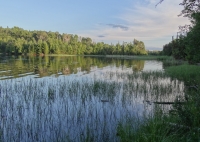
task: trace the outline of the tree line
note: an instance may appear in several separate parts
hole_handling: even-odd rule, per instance
[[[189,63],[193,64],[196,63],[200,63],[200,1],[196,0],[191,1],[187,0],[183,0],[183,4],[182,2],[181,5],[185,6],[180,15],[182,15],[189,18],[191,22],[191,24],[190,25],[180,26],[179,29],[179,37],[177,34],[177,38],[172,40],[171,42],[163,46],[163,54],[171,56],[171,55],[176,59],[186,60],[190,62]]]
[[[78,35],[66,34],[65,33],[61,34],[59,32],[35,31],[30,31],[17,27],[10,28],[8,27],[6,28],[0,27],[0,51],[2,54],[9,55],[38,55],[57,54],[80,55],[136,55],[145,55],[148,53],[146,52],[144,43],[135,39],[134,40],[133,42],[123,42],[123,44],[107,44],[103,42],[99,42],[97,43],[93,42],[91,38],[87,37],[79,37]]]

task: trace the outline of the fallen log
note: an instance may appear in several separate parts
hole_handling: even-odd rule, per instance
[[[198,88],[199,89],[197,85],[193,85],[195,86],[187,86],[185,87],[192,88],[193,88],[197,90],[198,92]]]
[[[109,102],[109,100],[101,100],[101,102]]]
[[[152,103],[157,104],[164,104],[168,105],[175,104],[185,104],[185,102],[152,102],[147,100],[146,102],[151,105]]]
[[[164,104],[168,105],[175,104],[185,104],[185,102],[152,102],[155,104]]]

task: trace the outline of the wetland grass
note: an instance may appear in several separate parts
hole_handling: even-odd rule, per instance
[[[130,141],[147,142],[151,141],[154,142],[158,142],[162,141],[171,142],[181,141],[185,142],[191,141],[191,142],[200,140],[200,87],[199,89],[200,81],[200,67],[195,65],[191,65],[185,64],[180,65],[172,63],[169,63],[177,66],[171,66],[165,69],[165,75],[171,78],[172,80],[177,79],[183,81],[184,95],[177,97],[174,102],[168,113],[164,113],[163,110],[158,104],[154,106],[158,106],[158,109],[155,110],[153,115],[141,123],[140,122],[139,128],[135,130],[131,125],[131,123],[127,123],[123,125],[119,123],[118,130],[118,134],[120,137],[120,141],[124,142]],[[168,86],[171,87],[167,89],[171,90],[169,89],[173,87]],[[183,104],[179,102],[185,102]]]
[[[200,66],[194,65],[185,65],[187,64],[183,65],[177,66],[172,66],[167,68],[166,71],[171,77],[178,78],[180,80],[182,80],[186,83],[192,83],[191,85],[196,82],[196,85],[199,85],[200,83]]]
[[[184,126],[189,127],[189,129],[187,130],[184,138],[188,140],[195,141],[199,141],[200,139],[200,93],[200,66],[194,65],[180,65],[182,66],[170,67],[165,71],[174,78],[176,77],[177,78],[185,82],[186,90],[185,89],[186,94],[185,97],[187,101],[186,105],[177,105],[179,104],[174,105],[174,110],[176,111],[177,115],[176,119],[176,123],[178,123]]]
[[[184,134],[184,131],[178,128],[170,126],[168,122],[173,120],[170,118],[161,112],[163,111],[158,109],[151,117],[145,119],[143,122],[137,121],[138,125],[137,129],[133,129],[130,124],[132,123],[127,123],[124,125],[119,124],[118,127],[118,134],[120,137],[120,141],[123,142],[175,142],[180,140],[181,139],[177,139]]]
[[[127,59],[142,60],[163,60],[161,61],[166,60],[170,60],[174,57],[162,55],[84,55],[82,56],[95,57],[99,57],[108,58],[112,58]]]
[[[128,59],[143,60],[168,60],[172,58],[173,57],[166,56],[156,55],[158,56],[152,55],[105,55],[105,57],[110,58],[119,58]]]
[[[93,141],[97,142],[106,141],[120,141],[122,135],[117,136],[119,125],[131,124],[130,128],[139,130],[139,126],[145,124],[147,125],[146,121],[150,119],[152,115],[154,115],[157,109],[155,104],[150,105],[145,102],[146,100],[153,101],[174,101],[177,97],[184,96],[184,83],[176,79],[172,79],[162,72],[128,72],[128,73],[108,71],[98,75],[82,77],[83,78],[71,78],[67,77],[59,78],[31,79],[6,80],[0,81],[1,93],[0,105],[1,127],[1,140],[6,142],[15,141],[83,141]],[[167,113],[170,109],[171,106],[164,106],[160,105],[163,113]],[[103,99],[107,102],[102,102]],[[130,133],[132,136],[132,129]]]

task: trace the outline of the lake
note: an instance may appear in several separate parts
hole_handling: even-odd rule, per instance
[[[73,56],[67,57],[5,57],[0,59],[0,126],[1,124],[0,134],[1,140],[6,142],[15,141],[81,141],[119,141],[117,135],[117,128],[119,124],[131,123],[136,130],[145,118],[152,116],[156,107],[152,102],[157,101],[161,102],[168,101],[174,101],[175,99],[184,95],[184,86],[183,82],[170,78],[164,74],[163,64],[161,61],[149,60],[116,59],[112,58]],[[171,106],[166,107],[160,105],[160,108],[167,112]]]
[[[88,74],[95,71],[99,70],[104,71],[109,68],[109,69],[116,70],[131,71],[135,72],[140,71],[157,70],[161,70],[163,69],[162,64],[162,62],[156,61],[134,60],[116,59],[110,58],[106,58],[100,57],[102,58],[75,56],[71,56],[67,57],[14,57],[5,57],[0,59],[0,79],[22,78],[23,77],[27,76],[37,78],[47,77],[50,76],[54,76],[56,77],[70,75],[74,74],[78,75],[82,74]]]

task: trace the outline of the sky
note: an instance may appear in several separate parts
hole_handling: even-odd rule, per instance
[[[178,30],[178,26],[182,25],[189,24],[189,20],[187,18],[178,16],[183,8],[183,7],[178,4],[183,0],[166,0],[161,4],[156,7],[155,6],[160,0],[58,0],[15,0],[0,0],[0,26],[10,28],[16,26],[28,30],[40,30],[72,34],[76,34],[82,37],[90,37],[95,42],[104,42],[109,44],[113,44],[127,42],[131,42],[135,39],[143,41],[147,49],[162,50],[164,44],[168,43],[172,40],[172,36],[176,36]]]

